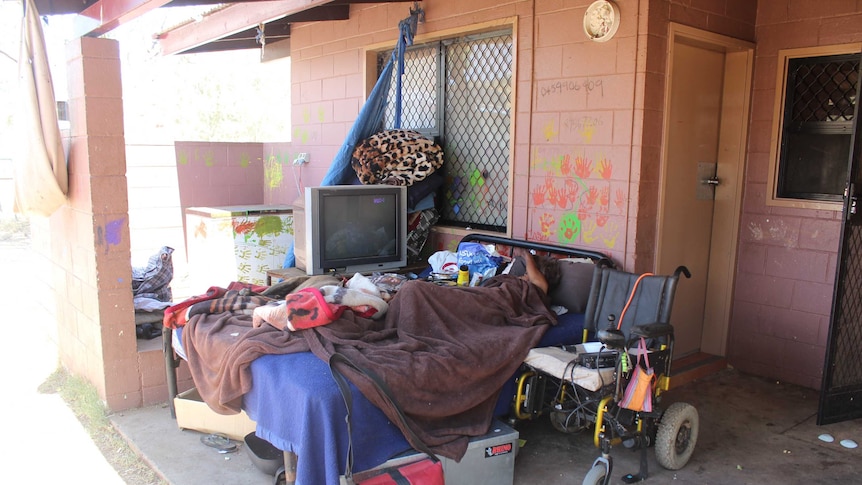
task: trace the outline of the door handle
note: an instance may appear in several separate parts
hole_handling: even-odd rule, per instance
[[[720,184],[720,180],[716,175],[712,175],[714,176],[702,180],[702,183],[708,185],[714,186],[718,186]]]

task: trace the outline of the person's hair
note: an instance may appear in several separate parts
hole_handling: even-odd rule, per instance
[[[554,257],[545,255],[546,256],[538,256],[534,258],[536,266],[539,271],[545,278],[548,285],[548,293],[550,293],[560,282],[562,275],[558,260]]]

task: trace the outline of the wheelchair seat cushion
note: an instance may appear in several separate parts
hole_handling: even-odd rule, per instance
[[[577,354],[570,352],[558,347],[544,347],[542,348],[534,348],[530,350],[524,362],[528,366],[562,380],[570,382],[591,391],[596,391],[609,384],[613,383],[615,368],[611,367],[597,369],[593,369],[578,365],[574,363],[577,359]]]

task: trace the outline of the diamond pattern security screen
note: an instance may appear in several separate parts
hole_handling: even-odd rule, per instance
[[[862,236],[862,224],[848,225],[847,237],[844,250],[849,257],[844,258],[843,279],[840,285],[840,305],[836,310],[834,326],[838,336],[834,340],[836,348],[834,356],[835,358],[831,384],[835,387],[843,387],[853,385],[862,385],[862,362],[859,358],[858,349],[862,348],[862,283]]]
[[[442,224],[506,232],[509,184],[513,46],[511,32],[505,31],[472,36],[415,46],[406,54],[402,91],[402,128],[415,130],[435,139],[443,146],[445,159],[443,171],[446,178],[438,205]],[[394,127],[394,102],[395,92],[393,88],[384,118],[385,128]],[[392,51],[381,53],[377,60],[380,70]]]
[[[859,80],[859,55],[791,59],[788,66],[782,149],[779,170],[778,197],[833,201],[840,201],[843,193],[851,150],[851,137],[857,88]]]
[[[828,424],[862,416],[862,361],[859,357],[859,350],[862,345],[862,222],[858,213],[845,222],[844,236],[839,263],[839,275],[832,317],[830,324],[830,340],[827,347],[827,364],[824,370],[825,375],[818,413],[817,425]],[[856,183],[862,182],[857,174]]]

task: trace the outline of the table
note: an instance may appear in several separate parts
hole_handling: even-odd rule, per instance
[[[273,279],[277,280],[282,279],[299,276],[305,276],[306,272],[295,267],[290,268],[272,269],[266,271],[266,286],[272,286]],[[404,274],[412,272],[418,274],[428,268],[428,263],[425,261],[419,261],[408,265],[397,270],[389,271],[389,272],[397,274]]]

